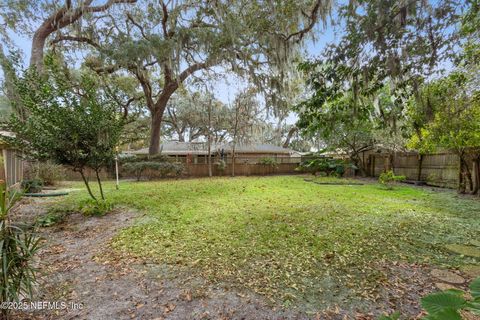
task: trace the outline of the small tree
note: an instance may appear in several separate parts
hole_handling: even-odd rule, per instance
[[[44,72],[41,77],[33,70],[27,70],[16,82],[16,89],[28,116],[25,120],[14,114],[7,125],[8,129],[15,133],[14,143],[22,149],[28,157],[38,160],[51,160],[59,164],[72,167],[74,171],[79,172],[92,199],[98,200],[92,191],[85,170],[90,167],[95,172],[100,192],[101,200],[105,199],[99,173],[102,167],[109,165],[114,158],[115,148],[119,141],[124,122],[117,112],[117,105],[111,94],[106,92],[99,87],[95,77],[90,74],[82,72],[76,77],[59,67],[53,59],[49,58],[46,64]]]

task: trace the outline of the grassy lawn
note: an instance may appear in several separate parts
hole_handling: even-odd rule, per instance
[[[121,232],[112,244],[115,249],[199,274],[211,280],[255,291],[274,301],[286,304],[300,302],[312,306],[333,296],[337,299],[369,295],[387,276],[380,271],[379,265],[396,261],[409,261],[441,266],[455,267],[465,264],[480,264],[480,258],[455,254],[445,247],[449,244],[469,244],[480,236],[480,201],[456,197],[455,192],[438,192],[402,185],[393,190],[385,190],[377,184],[353,185],[322,185],[304,181],[303,176],[277,176],[273,177],[251,177],[200,179],[171,181],[122,183],[120,191],[114,190],[113,184],[107,183],[107,197],[116,203],[143,211],[147,214],[133,226]],[[86,197],[86,191],[72,193],[65,201],[78,201]]]

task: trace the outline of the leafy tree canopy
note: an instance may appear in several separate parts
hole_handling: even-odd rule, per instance
[[[23,118],[17,114],[12,115],[6,127],[16,135],[13,141],[31,158],[39,160],[51,160],[57,163],[69,166],[81,174],[92,197],[95,198],[91,191],[85,175],[86,168],[91,168],[96,172],[102,199],[104,198],[98,173],[102,168],[111,163],[115,155],[115,149],[118,144],[124,123],[124,119],[118,112],[118,105],[109,93],[99,87],[97,77],[89,73],[72,74],[59,66],[58,62],[53,59],[49,58],[46,66],[45,75],[39,76],[37,72],[33,69],[26,70],[16,83],[16,89],[27,116]]]

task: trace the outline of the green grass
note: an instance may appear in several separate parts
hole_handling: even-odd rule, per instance
[[[365,182],[367,181],[360,181],[359,179],[349,178],[341,178],[330,176],[317,176],[309,175],[304,177],[304,180],[309,182],[313,182],[321,184],[343,185],[358,185],[368,183],[371,181]]]
[[[360,295],[368,296],[385,277],[378,267],[382,263],[399,260],[420,262],[443,266],[458,266],[464,264],[478,264],[480,259],[455,254],[445,248],[446,244],[468,244],[471,239],[478,239],[480,227],[480,201],[456,197],[455,192],[437,192],[406,186],[399,186],[392,190],[386,190],[377,184],[368,184],[360,186],[336,185],[320,185],[304,181],[305,176],[278,176],[274,177],[215,178],[171,181],[122,183],[119,191],[115,191],[112,184],[107,184],[107,197],[116,203],[143,211],[148,214],[133,226],[122,231],[111,244],[117,250],[171,265],[203,276],[210,280],[252,290],[278,302],[287,303],[294,302],[314,306],[324,300],[336,301]],[[66,201],[79,201],[86,197],[86,192],[73,192]]]

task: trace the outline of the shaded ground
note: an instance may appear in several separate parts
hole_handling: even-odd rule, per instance
[[[153,219],[144,208],[145,215],[124,209],[100,218],[86,218],[77,213],[68,216],[66,221],[49,228],[42,228],[41,232],[46,241],[40,256],[41,274],[37,298],[41,301],[60,301],[73,302],[84,306],[81,310],[47,310],[17,314],[17,318],[54,319],[316,319],[373,319],[377,314],[398,310],[415,318],[420,312],[418,302],[420,297],[434,290],[436,285],[464,288],[466,283],[452,284],[431,276],[431,267],[426,263],[413,263],[379,260],[369,267],[375,267],[375,278],[369,273],[365,282],[376,284],[375,288],[366,285],[363,291],[347,291],[351,284],[347,280],[342,283],[331,281],[327,275],[310,287],[304,296],[311,297],[313,301],[302,301],[303,305],[285,304],[281,308],[277,303],[258,295],[234,282],[210,280],[203,279],[194,264],[186,268],[181,262],[165,264],[149,254],[141,255],[124,250],[113,249],[109,244],[114,237],[133,225],[143,225],[153,223],[155,227],[160,227],[157,216]],[[17,210],[17,220],[32,221],[54,200],[44,199],[25,199],[22,206]],[[151,243],[143,243],[145,250],[158,249],[159,244],[152,238]],[[454,270],[463,278],[472,277]],[[323,256],[326,261],[337,257]],[[351,270],[359,271],[358,265]],[[152,197],[154,193],[145,195]]]

